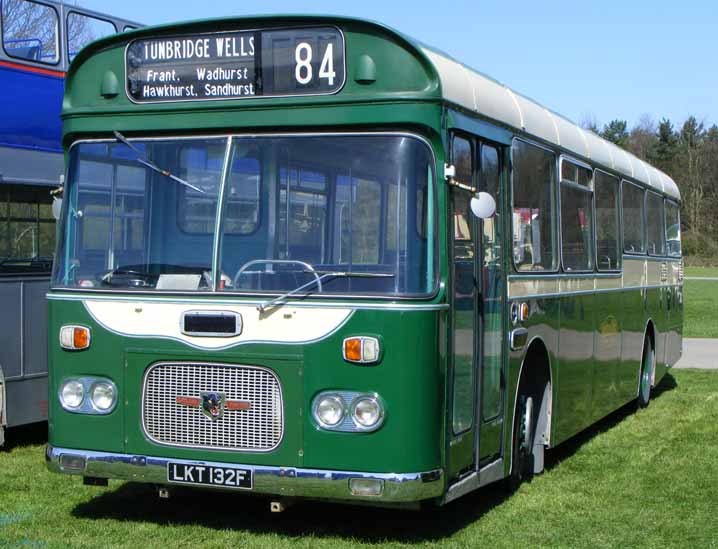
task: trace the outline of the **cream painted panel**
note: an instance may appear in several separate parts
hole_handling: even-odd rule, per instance
[[[106,329],[130,337],[147,337],[166,338],[180,341],[192,346],[207,349],[219,349],[251,342],[265,342],[285,344],[310,342],[327,337],[345,323],[352,314],[352,308],[293,308],[289,306],[279,307],[271,312],[262,314],[253,306],[243,306],[190,304],[87,300],[82,303],[91,316]],[[240,313],[243,325],[242,333],[234,337],[196,337],[183,334],[181,330],[181,320],[183,312],[196,310]]]
[[[643,161],[643,165],[650,175],[651,185],[656,189],[660,191],[665,191],[664,180],[660,171],[654,168]]]
[[[680,261],[673,260],[668,263],[669,268],[668,269],[668,284],[673,285],[678,285],[679,283]]]
[[[611,153],[614,159],[614,165],[616,170],[623,174],[631,177],[635,176],[631,159],[631,155],[619,147],[609,142],[607,146],[611,149]],[[647,181],[643,182],[647,184]]]
[[[603,140],[594,133],[584,129],[584,134],[588,143],[589,151],[589,158],[595,162],[599,163],[608,168],[613,168],[613,158],[608,148]]]
[[[462,65],[455,61],[443,56],[439,55],[429,49],[423,49],[424,52],[435,66],[440,76],[442,91],[445,98],[449,100],[472,110],[476,110],[476,105],[474,91],[469,78],[469,71]]]
[[[556,128],[550,116],[545,109],[532,101],[520,95],[515,94],[516,100],[521,110],[526,131],[551,143],[558,144],[558,141]]]
[[[666,262],[658,261],[647,261],[647,285],[652,285],[652,286],[665,284],[667,282],[665,280],[661,280],[661,273],[662,267],[664,264],[667,273],[667,266]]]
[[[581,278],[561,278],[559,284],[559,293],[594,291],[594,278],[583,277]]]
[[[646,279],[645,275],[646,263],[646,259],[637,259],[626,257],[624,257],[623,264],[624,262],[623,271],[623,287],[637,287],[646,285]]]
[[[621,277],[618,276],[614,277],[599,277],[595,279],[595,290],[601,290],[620,289],[622,286],[622,282]]]
[[[554,121],[559,131],[561,146],[586,157],[590,157],[590,153],[587,144],[587,140],[582,131],[579,127],[560,116],[553,114]]]
[[[667,195],[676,199],[680,199],[680,193],[678,188],[675,182],[663,172],[660,172],[663,183],[664,189]]]
[[[538,295],[557,294],[559,291],[559,282],[557,278],[547,279],[522,279],[509,280],[509,297],[512,298]]]
[[[474,74],[471,78],[476,97],[476,108],[482,115],[504,123],[510,126],[518,128],[522,127],[522,123],[521,114],[515,101],[506,87],[497,82],[478,74]]]
[[[675,199],[681,197],[674,181],[664,174],[657,178],[652,172],[652,168],[631,154],[587,130],[582,130],[572,122],[556,114],[548,112],[543,106],[517,93],[500,83],[461,64],[441,53],[422,46],[423,51],[434,65],[441,81],[442,89],[445,98],[483,116],[506,124],[514,128],[524,130],[551,143],[559,144],[567,150],[579,156],[588,158],[636,179],[647,185],[664,191]]]
[[[662,184],[651,170],[649,170],[650,166],[643,161],[633,158],[634,169],[634,173],[637,178],[648,183],[649,186],[655,189],[662,190]]]

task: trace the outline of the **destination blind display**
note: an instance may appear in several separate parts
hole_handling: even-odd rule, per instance
[[[233,99],[303,95],[331,94],[342,88],[345,78],[343,37],[336,28],[314,28],[268,31],[249,31],[218,33],[135,40],[128,45],[126,56],[127,92],[130,99],[138,103],[203,100]]]

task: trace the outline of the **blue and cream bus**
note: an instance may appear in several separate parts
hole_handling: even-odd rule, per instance
[[[88,43],[100,37],[137,28],[137,24],[54,1],[0,0],[0,9],[0,198],[0,334],[0,445],[5,427],[43,421],[47,418],[46,294],[51,271],[55,242],[55,220],[53,216],[51,191],[61,186],[64,172],[60,119],[65,73],[74,56]]]

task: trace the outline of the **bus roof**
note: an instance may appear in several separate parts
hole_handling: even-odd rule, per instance
[[[585,158],[605,166],[676,199],[681,199],[677,184],[666,174],[625,150],[589,131],[493,79],[458,62],[446,54],[423,45],[419,45],[434,65],[441,81],[442,95],[446,100],[487,118],[492,119],[570,151],[579,157]]]
[[[154,34],[167,36],[189,31],[187,27],[210,28],[225,31],[234,24],[252,25],[285,23],[294,24],[324,23],[337,25],[348,24],[372,27],[380,33],[398,41],[433,68],[436,74],[438,90],[443,101],[510,128],[522,134],[560,147],[578,159],[588,160],[600,167],[605,167],[679,201],[680,195],[677,185],[669,176],[621,148],[576,124],[495,80],[457,61],[449,56],[383,24],[367,20],[341,16],[307,15],[261,15],[190,21],[147,27],[97,40],[77,56],[83,59],[107,47],[139,37],[145,38]],[[82,65],[76,61],[70,72]]]

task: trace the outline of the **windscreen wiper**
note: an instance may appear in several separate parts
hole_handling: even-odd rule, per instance
[[[268,309],[283,303],[288,298],[314,285],[320,284],[323,280],[331,278],[347,278],[351,277],[366,278],[391,278],[395,276],[393,273],[377,273],[331,271],[325,272],[318,277],[313,279],[306,283],[296,288],[277,297],[260,304],[257,308],[261,314]]]
[[[161,168],[143,156],[143,152],[133,145],[118,131],[113,131],[114,134],[117,140],[124,144],[139,156],[136,159],[137,162],[173,180],[198,192],[204,194],[205,191],[176,176],[169,171]]]

